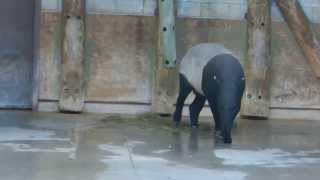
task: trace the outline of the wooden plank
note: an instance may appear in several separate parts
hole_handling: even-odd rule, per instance
[[[163,43],[164,36],[163,35],[163,28],[162,23],[158,23],[157,43],[157,54],[155,62],[153,66],[153,74],[152,107],[152,112],[160,114],[169,114],[173,113],[174,109],[174,105],[176,98],[177,87],[178,77],[177,68],[165,68],[168,67],[174,67],[172,62],[164,66],[165,63],[163,63],[166,58],[171,56],[165,54],[166,49],[162,46],[165,46],[165,43]],[[160,15],[158,17],[158,22],[162,19]],[[163,0],[159,0],[159,4],[161,4]],[[169,38],[167,42],[170,42]],[[169,2],[163,1],[167,3]]]
[[[242,110],[241,115],[245,116],[263,118],[268,118],[269,114],[270,98],[270,75],[269,71],[270,61],[271,23],[270,11],[271,4],[270,0],[248,0],[249,4],[247,17],[248,37],[248,46],[247,57],[245,62],[246,82],[246,91],[244,99],[243,97]]]
[[[60,111],[77,112],[82,112],[84,105],[84,51],[85,29],[85,0],[64,0],[63,7],[62,28],[63,26],[62,43],[62,81],[59,102],[59,107]]]
[[[32,110],[34,111],[38,111],[38,107],[40,94],[39,91],[40,93],[40,41],[42,40],[40,35],[41,27],[41,0],[35,0],[34,20],[33,45],[34,60],[33,61],[33,84],[32,103]]]
[[[278,0],[276,1],[288,25],[298,44],[302,50],[310,65],[313,71],[318,78],[320,77],[320,45],[318,39],[317,39],[309,21],[302,8],[298,0]]]
[[[158,0],[159,10],[159,20],[160,26],[159,24],[160,32],[159,30],[161,42],[161,51],[163,59],[164,66],[168,68],[174,68],[176,65],[176,45],[175,24],[175,1],[173,0]]]
[[[88,61],[88,71],[90,74],[86,80],[86,104],[90,101],[128,103],[151,103],[151,63],[154,58],[155,60],[156,40],[155,34],[158,32],[158,27],[156,24],[157,17],[125,16],[101,15],[87,16],[86,33],[87,38],[86,49],[86,61]]]

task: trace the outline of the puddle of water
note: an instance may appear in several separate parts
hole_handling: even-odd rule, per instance
[[[158,157],[153,157],[134,154],[127,149],[126,145],[121,146],[109,144],[99,145],[99,149],[106,152],[111,154],[105,156],[101,161],[109,167],[108,170],[101,174],[98,179],[101,180],[107,179],[118,180],[128,179],[137,180],[145,179],[146,180],[161,180],[165,179],[180,180],[191,179],[212,180],[212,178],[216,179],[231,180],[243,180],[247,176],[246,173],[239,171],[204,169],[190,166],[168,160]],[[133,144],[129,142],[128,144]]]
[[[157,154],[162,154],[167,153],[171,151],[170,149],[160,149],[162,150],[158,150],[152,151],[152,153]]]
[[[257,151],[251,150],[246,150],[224,149],[220,149],[214,151],[215,156],[219,158],[223,159],[223,165],[244,166],[249,166],[272,167],[276,167],[283,168],[296,166],[301,165],[320,163],[320,158],[310,157],[315,154],[320,155],[320,151],[314,150],[316,151],[300,151],[296,153],[292,153],[284,151],[280,149],[273,149],[255,150]]]
[[[68,138],[61,138],[53,137],[56,135],[54,131],[50,131],[25,129],[14,127],[0,127],[0,142],[19,141],[70,141],[70,139]]]
[[[77,148],[71,142],[70,138],[61,138],[55,137],[56,135],[55,131],[45,130],[38,130],[26,129],[15,127],[0,127],[0,148],[11,148],[13,152],[30,152],[34,153],[38,152],[53,153],[68,153],[71,160]],[[38,146],[42,144],[49,141],[55,141],[62,142],[61,147],[57,147],[60,143],[52,143],[54,144],[49,143],[52,148],[39,148]],[[33,143],[27,143],[27,141],[31,141]]]
[[[0,146],[8,147],[12,148],[14,152],[46,152],[51,153],[49,152],[60,153],[72,153],[76,151],[75,147],[71,147],[69,148],[65,147],[65,148],[60,147],[56,147],[51,149],[33,148],[30,145],[26,144],[7,143],[6,143],[0,143]]]

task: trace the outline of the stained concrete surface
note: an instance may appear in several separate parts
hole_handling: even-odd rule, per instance
[[[0,111],[0,169],[1,179],[12,180],[54,180],[58,179],[67,180],[86,180],[90,179],[101,180],[191,180],[195,179],[208,180],[250,180],[279,179],[284,180],[319,179],[320,171],[320,122],[314,121],[272,120],[262,121],[238,120],[233,132],[234,142],[231,146],[216,144],[212,136],[211,125],[202,119],[201,127],[197,130],[190,130],[186,124],[179,130],[171,128],[169,118],[162,118],[150,115],[135,117],[123,117],[103,115],[70,115],[46,113],[38,113],[15,111]]]

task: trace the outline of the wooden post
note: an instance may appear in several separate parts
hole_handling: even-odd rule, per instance
[[[287,23],[297,42],[310,64],[313,71],[318,78],[320,78],[320,45],[310,24],[298,0],[277,0],[277,4],[279,7]]]
[[[248,0],[249,4],[247,17],[248,37],[248,49],[247,56],[245,64],[246,80],[246,92],[243,101],[241,114],[248,117],[267,118],[269,117],[270,96],[269,92],[270,86],[270,75],[268,72],[270,64],[270,54],[271,32],[271,18],[270,14],[271,10],[271,4],[270,0]]]
[[[176,64],[176,46],[175,25],[175,1],[173,0],[158,0],[159,10],[160,35],[161,43],[161,51],[163,58],[163,60],[165,67],[170,68],[174,68]]]
[[[59,103],[59,107],[60,111],[75,112],[80,112],[83,110],[84,102],[84,52],[85,28],[85,0],[64,0],[63,7],[63,16],[62,20],[63,26],[62,43],[62,79],[60,96]]]
[[[33,59],[33,81],[32,106],[32,111],[39,111],[39,101],[40,81],[40,46],[41,40],[40,36],[41,28],[41,0],[35,0],[35,8],[34,21],[33,42],[33,51],[34,55]]]
[[[158,22],[157,45],[157,54],[156,61],[154,65],[153,76],[152,112],[160,114],[171,114],[174,110],[174,105],[176,98],[177,83],[178,77],[176,68],[172,68],[175,66],[175,62],[173,64],[173,58],[175,60],[175,55],[176,51],[175,46],[174,22],[168,23],[171,25],[166,26],[166,31],[164,31],[164,27],[162,21],[167,14],[163,12],[169,11],[172,12],[173,8],[160,10],[160,9],[166,7],[160,4],[163,3],[167,3],[171,4],[175,1],[171,0],[159,0],[158,3],[159,9],[162,13],[158,17],[159,24]],[[174,16],[170,16],[169,19],[173,20]],[[165,63],[163,62],[169,59],[169,63]],[[174,7],[173,5],[169,7]],[[166,68],[170,66],[171,68]]]

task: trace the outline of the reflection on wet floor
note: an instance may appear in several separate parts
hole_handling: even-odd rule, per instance
[[[135,117],[124,117],[101,115],[69,115],[45,113],[17,112],[11,112],[1,111],[0,116],[0,162],[0,172],[3,179],[22,180],[37,180],[70,179],[85,180],[89,179],[106,180],[124,180],[128,179],[137,180],[160,180],[169,179],[178,180],[199,179],[203,180],[222,179],[238,180],[255,179],[318,179],[320,164],[320,121],[304,121],[274,120],[260,121],[238,120],[233,133],[234,141],[232,145],[215,144],[210,123],[201,123],[200,129],[189,129],[187,125],[178,130],[171,127],[170,119],[150,115]]]

